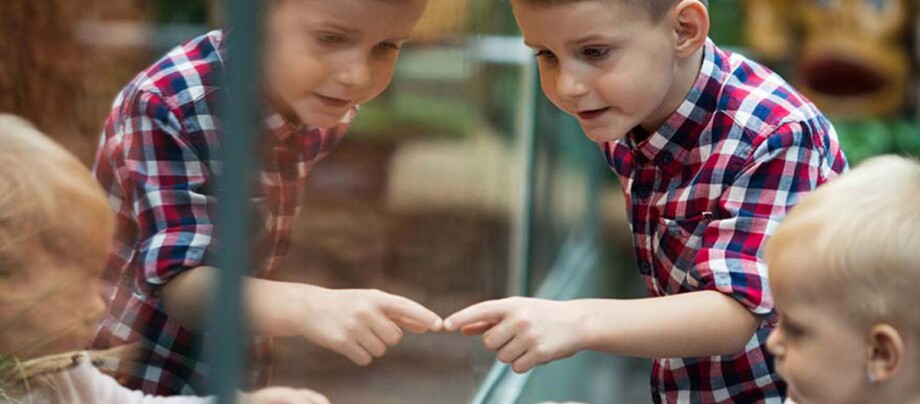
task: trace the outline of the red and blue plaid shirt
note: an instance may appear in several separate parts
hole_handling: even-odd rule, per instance
[[[201,393],[209,370],[201,360],[205,336],[180,326],[168,316],[159,299],[160,288],[186,269],[212,264],[210,255],[215,238],[213,216],[216,211],[214,181],[220,170],[218,150],[223,134],[214,104],[228,94],[215,80],[222,69],[226,45],[223,32],[214,31],[179,46],[134,78],[117,97],[107,120],[98,149],[94,173],[109,195],[109,201],[117,215],[117,232],[103,276],[103,292],[110,305],[91,347],[97,350],[130,343],[139,344],[144,355],[141,366],[113,363],[103,366],[128,387],[159,395]],[[277,268],[289,245],[291,226],[305,182],[313,163],[324,156],[338,143],[355,111],[349,112],[339,127],[323,130],[291,125],[276,113],[269,113],[255,147],[261,159],[261,170],[252,174],[260,192],[253,196],[253,212],[258,221],[252,238],[253,276],[268,277]],[[264,385],[268,378],[271,353],[268,338],[252,339],[250,386]]]
[[[764,346],[768,335],[778,320],[768,285],[762,245],[791,208],[806,194],[848,168],[831,124],[817,108],[772,71],[735,53],[724,52],[707,40],[700,75],[683,103],[656,132],[647,135],[636,130],[617,142],[602,145],[609,166],[619,175],[624,192],[639,269],[649,292],[655,297],[713,289],[730,296],[765,320],[743,350],[732,355],[694,358],[661,358],[654,360],[651,378],[653,401],[705,403],[724,402],[782,402],[786,386],[774,370],[773,359]]]

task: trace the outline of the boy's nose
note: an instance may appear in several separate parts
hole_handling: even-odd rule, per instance
[[[556,90],[559,95],[569,98],[577,98],[587,93],[587,87],[577,75],[562,71],[559,75],[556,84]]]
[[[365,61],[351,63],[336,74],[336,80],[340,83],[348,87],[359,88],[369,86],[371,79],[371,74],[369,66]]]

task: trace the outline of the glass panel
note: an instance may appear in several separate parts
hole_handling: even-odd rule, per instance
[[[522,44],[505,41],[499,35],[509,20],[481,22],[472,19],[503,8],[494,2],[432,1],[416,32],[416,38],[402,50],[392,84],[384,94],[362,106],[352,128],[333,154],[314,167],[300,218],[295,222],[292,249],[278,278],[336,288],[373,288],[410,298],[444,316],[477,302],[505,296],[509,288],[509,271],[517,212],[522,202],[522,153],[518,134],[519,94],[523,77],[520,62],[506,55],[520,53]],[[470,402],[495,357],[481,347],[479,339],[453,334],[406,334],[401,342],[368,368],[358,367],[342,356],[294,338],[279,339],[276,349],[276,383],[312,387],[326,393],[333,401],[389,403],[416,402]]]
[[[345,137],[329,156],[292,174],[310,174],[295,221],[290,225],[291,240],[274,280],[304,283],[335,289],[377,289],[413,300],[444,316],[482,300],[565,289],[555,272],[573,274],[570,296],[641,297],[647,295],[635,268],[622,194],[595,145],[586,139],[575,121],[559,112],[541,95],[530,50],[524,48],[507,2],[484,0],[432,0],[415,31],[415,39],[404,47],[388,90],[362,106]],[[102,0],[28,2],[0,0],[0,111],[22,116],[72,153],[89,169],[94,163],[104,125],[119,91],[142,71],[180,43],[225,25],[218,0],[161,0],[153,2]],[[366,368],[298,336],[275,340],[273,384],[317,389],[335,402],[468,402],[476,398],[495,362],[493,353],[483,348],[480,340],[456,334],[406,334],[401,343]],[[882,111],[867,103],[864,113],[831,112],[851,164],[881,153],[920,154],[915,91],[905,91],[897,108]],[[520,393],[523,401],[570,398],[545,392],[550,380],[561,374],[579,379],[588,368],[617,382],[584,397],[589,401],[635,402],[647,398],[648,360],[626,360],[610,355],[587,355],[556,368],[542,367]],[[769,56],[751,34],[775,2],[711,1],[714,40],[742,53],[764,56],[766,64],[795,78],[801,56],[796,49]],[[20,338],[41,343],[13,352],[23,359],[85,347],[99,319],[91,318],[79,334],[19,329]],[[67,294],[73,301],[60,303],[61,307],[76,307],[93,297],[95,273],[70,282],[88,293]],[[28,318],[29,311],[10,304],[0,311],[0,339],[12,320]],[[885,38],[902,60],[912,60],[918,51],[902,36]],[[108,275],[106,285],[132,291],[136,273]],[[908,64],[902,89],[914,88],[915,68]],[[781,18],[793,39],[809,31]],[[250,183],[256,186],[266,179],[252,169]],[[272,225],[261,216],[252,217],[254,226]],[[916,29],[914,19],[905,19],[904,33]],[[587,264],[572,258],[583,252],[593,260]],[[132,206],[109,198],[113,208]],[[39,293],[35,304],[52,304]],[[70,313],[62,326],[72,324],[76,314]],[[11,362],[0,358],[0,374]],[[12,278],[0,271],[0,285]],[[252,254],[266,253],[253,242]],[[114,289],[105,289],[104,296],[110,299]],[[784,37],[764,34],[759,39]]]

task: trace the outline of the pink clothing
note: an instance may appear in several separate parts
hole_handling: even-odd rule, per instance
[[[80,356],[74,358],[77,363],[75,367],[44,376],[47,388],[41,390],[34,393],[31,399],[37,402],[76,404],[190,404],[211,403],[215,401],[211,398],[191,396],[173,396],[169,397],[146,395],[139,391],[129,389],[122,386],[113,378],[103,373],[91,364],[90,356],[85,352]],[[30,397],[26,396],[21,398],[24,402],[30,402]]]

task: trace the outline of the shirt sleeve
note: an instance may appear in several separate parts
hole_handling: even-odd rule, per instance
[[[160,287],[185,270],[201,265],[212,240],[214,228],[210,212],[217,200],[209,192],[210,171],[207,162],[207,151],[190,143],[178,115],[156,94],[141,92],[135,100],[129,118],[123,123],[123,172],[119,173],[126,200],[130,204],[137,226],[137,261],[136,278],[141,290],[147,293],[156,293]]]
[[[720,213],[704,229],[701,246],[692,273],[701,290],[715,290],[733,297],[772,326],[778,321],[769,287],[767,268],[763,258],[764,243],[794,204],[820,184],[825,159],[820,147],[813,141],[812,134],[800,123],[790,123],[780,127],[760,144],[755,146],[750,158],[743,165],[733,181],[722,194],[719,201]]]

